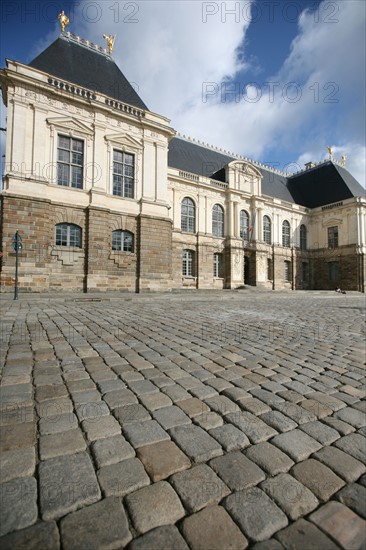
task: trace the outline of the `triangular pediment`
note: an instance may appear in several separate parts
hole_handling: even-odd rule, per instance
[[[256,178],[262,178],[262,174],[261,173],[255,166],[248,162],[235,160],[229,163],[229,167],[238,170],[244,174],[246,176]]]
[[[47,118],[47,124],[51,125],[65,129],[70,131],[77,132],[89,135],[93,135],[93,130],[89,127],[82,123],[74,117],[54,117],[52,118]]]
[[[136,149],[141,149],[142,147],[142,140],[139,140],[125,133],[120,133],[118,134],[109,134],[105,136],[105,140],[117,145],[122,146],[128,147]]]

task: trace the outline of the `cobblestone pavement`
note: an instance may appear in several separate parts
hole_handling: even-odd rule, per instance
[[[1,500],[0,543],[2,549],[72,550],[126,548],[131,550],[212,549],[359,549],[365,544],[366,489],[365,458],[365,296],[358,294],[250,291],[198,292],[166,295],[22,295],[15,303],[10,296],[2,296],[1,450]]]

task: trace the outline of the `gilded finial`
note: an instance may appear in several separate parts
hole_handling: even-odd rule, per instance
[[[342,155],[341,160],[341,164],[344,168],[346,165],[347,156],[346,155]]]
[[[329,156],[329,160],[332,160],[333,150],[332,151],[332,146],[328,146],[327,148]]]
[[[113,49],[116,36],[117,35],[109,35],[103,34],[103,38],[107,40],[107,45],[109,53],[110,54],[112,54]]]
[[[66,27],[69,23],[69,19],[65,14],[63,10],[62,10],[60,14],[58,16],[59,22],[60,20],[61,28],[61,29],[63,33]]]

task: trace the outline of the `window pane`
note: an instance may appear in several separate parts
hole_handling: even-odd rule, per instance
[[[72,139],[72,150],[76,152],[83,153],[83,141],[79,140]]]
[[[72,179],[71,183],[72,187],[78,188],[82,188],[82,176],[83,172],[81,167],[72,166],[71,169],[72,175]]]
[[[62,149],[58,149],[58,160],[62,162],[69,163],[70,161],[70,152]]]
[[[59,163],[57,167],[57,182],[59,185],[68,186],[69,184],[69,169],[68,165],[62,164]]]
[[[59,147],[62,148],[66,149],[70,149],[70,138],[63,136],[58,136]]]

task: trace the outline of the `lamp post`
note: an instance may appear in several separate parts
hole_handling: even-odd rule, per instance
[[[19,252],[22,248],[22,239],[18,231],[16,231],[12,241],[12,247],[15,251],[16,253],[15,274],[15,281],[14,296],[14,300],[18,300],[18,272],[19,256]]]

